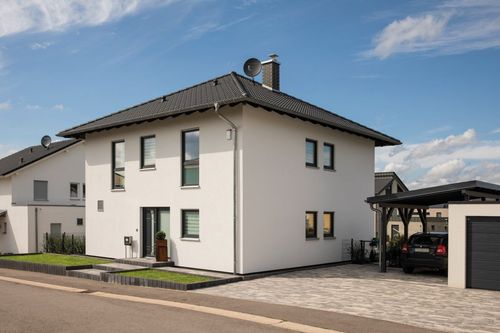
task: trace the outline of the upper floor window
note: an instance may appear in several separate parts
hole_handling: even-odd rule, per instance
[[[334,170],[334,145],[328,143],[324,143],[323,146],[323,168],[329,170]]]
[[[182,132],[182,185],[185,186],[195,185],[199,185],[199,129]]]
[[[155,168],[156,142],[155,136],[148,136],[146,137],[142,137],[141,140],[141,168]]]
[[[71,183],[70,186],[70,198],[73,199],[78,198],[78,183]]]
[[[125,183],[125,141],[117,141],[112,143],[112,189],[124,189]]]
[[[34,180],[34,201],[48,201],[48,181]]]
[[[310,139],[306,139],[306,166],[317,167],[317,141]]]
[[[332,212],[324,212],[323,217],[323,237],[325,238],[334,237],[334,213]]]
[[[305,217],[305,226],[306,238],[316,239],[317,237],[317,212],[306,212]]]

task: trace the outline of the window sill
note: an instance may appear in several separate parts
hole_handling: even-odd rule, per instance
[[[316,237],[315,238],[311,237],[310,238],[306,238],[306,241],[316,241],[320,239]]]
[[[125,189],[111,189],[111,192],[125,192]]]
[[[80,201],[80,198],[70,198],[71,201]]]
[[[181,189],[200,189],[200,186],[198,185],[183,185],[185,186],[180,186]]]
[[[196,242],[200,242],[200,239],[198,238],[180,238],[181,241],[185,241]]]
[[[336,172],[336,169],[324,168],[322,169],[325,171],[332,172]]]
[[[323,239],[326,240],[334,240],[337,238],[334,236],[324,236]]]
[[[35,202],[49,202],[49,200],[47,199],[45,200],[39,199],[37,200],[32,200]]]
[[[143,167],[145,168],[140,168],[139,171],[155,171],[156,169],[156,167]]]
[[[319,169],[319,167],[317,166],[309,165],[305,165],[306,168],[313,169]]]

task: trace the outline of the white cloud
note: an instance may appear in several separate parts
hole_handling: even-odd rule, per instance
[[[43,108],[39,105],[33,105],[29,104],[31,105],[26,105],[26,109],[29,110],[39,110]]]
[[[223,24],[218,22],[209,21],[193,27],[187,31],[185,35],[183,36],[184,40],[190,40],[197,39],[206,34],[209,33],[225,30],[230,27],[241,23],[250,19],[254,15],[250,15],[243,17],[230,22],[228,22]]]
[[[479,139],[474,129],[469,129],[460,135],[451,135],[445,138],[434,139],[427,142],[390,147],[378,148],[376,154],[376,164],[377,170],[390,171],[396,171],[411,187],[416,188],[475,179],[481,179],[486,181],[499,182],[500,175],[494,170],[500,170],[500,141],[488,141]]]
[[[449,0],[438,4],[439,5],[429,12],[407,17],[403,19],[393,21],[373,38],[373,48],[363,53],[364,57],[376,57],[382,60],[397,53],[413,53],[418,52],[435,55],[464,53],[469,51],[500,47],[500,1],[488,0],[471,1],[467,0]]]
[[[63,104],[57,104],[52,107],[55,110],[63,111],[65,108]]]
[[[11,101],[6,101],[4,102],[0,102],[0,111],[4,111],[9,110],[13,107],[12,106],[10,102]]]
[[[500,128],[498,128],[493,130],[489,133],[492,134],[500,134]]]
[[[84,26],[96,26],[104,24],[108,22],[117,20],[125,16],[135,13],[144,8],[169,4],[175,2],[174,0],[56,0],[3,0],[0,9],[0,38],[24,32],[33,32],[62,31],[73,26],[79,27]]]
[[[30,45],[30,48],[34,50],[42,50],[46,49],[51,46],[54,45],[54,42],[35,42]]]

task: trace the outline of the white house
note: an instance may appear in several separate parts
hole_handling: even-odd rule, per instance
[[[375,147],[400,144],[398,140],[279,91],[279,63],[273,59],[264,63],[264,84],[257,83],[234,72],[118,112],[59,133],[63,137],[85,139],[87,194],[86,218],[87,254],[107,257],[148,256],[153,254],[154,235],[157,230],[165,230],[170,246],[170,258],[179,266],[242,274],[343,261],[341,241],[351,239],[370,239],[372,235],[371,212],[364,200],[373,194]],[[133,247],[127,249],[124,243],[124,236],[133,236]]]
[[[45,233],[59,234],[63,233],[79,235],[84,235],[85,201],[85,163],[83,142],[76,140],[66,140],[53,143],[47,149],[41,146],[29,147],[11,155],[0,159],[0,253],[21,253],[42,252]]]

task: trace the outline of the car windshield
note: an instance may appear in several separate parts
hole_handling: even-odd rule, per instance
[[[423,245],[436,246],[440,244],[441,237],[434,236],[430,235],[421,235],[413,237],[410,241],[410,245]]]

